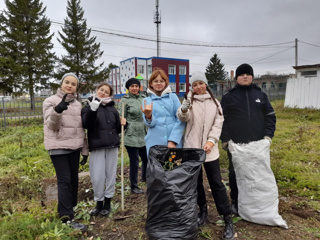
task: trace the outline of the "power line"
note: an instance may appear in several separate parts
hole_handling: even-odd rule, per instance
[[[190,46],[204,47],[217,48],[243,48],[264,47],[269,47],[283,45],[287,44],[294,43],[294,41],[289,42],[275,43],[268,44],[250,45],[215,45],[207,43],[208,44],[202,43],[203,44],[198,43],[186,42],[176,42],[172,41],[160,40],[161,43]],[[91,28],[91,32],[95,32],[97,33],[110,35],[114,36],[127,38],[139,40],[154,42],[158,42],[156,41],[158,40],[144,37],[130,35],[104,31]],[[53,21],[51,21],[52,23],[64,26],[65,24],[59,22]]]
[[[266,59],[277,55],[281,53],[289,50],[295,47],[290,47],[287,49],[283,50],[271,55],[260,59],[250,63],[250,64],[257,63],[258,62]]]
[[[304,43],[304,44],[316,47],[319,47],[320,49],[320,46],[318,45],[313,44],[309,43],[299,40],[299,42]]]

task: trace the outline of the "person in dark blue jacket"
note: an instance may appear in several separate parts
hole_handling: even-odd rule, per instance
[[[113,91],[112,87],[108,83],[104,83],[98,86],[95,96],[89,98],[86,105],[82,110],[82,121],[83,127],[87,130],[90,155],[89,169],[94,193],[94,199],[97,203],[96,207],[89,213],[93,216],[99,215],[108,216],[110,211],[110,202],[115,192],[116,174],[118,159],[118,150],[120,143],[119,133],[121,132],[121,123],[119,114],[117,110],[114,106],[114,102],[111,98]]]
[[[274,110],[270,103],[266,94],[256,85],[252,83],[254,75],[253,69],[250,65],[245,63],[240,65],[236,70],[236,75],[237,85],[224,94],[221,101],[224,117],[224,122],[220,138],[222,142],[222,148],[227,151],[229,162],[229,181],[231,192],[230,191],[232,213],[237,214],[238,212],[238,191],[235,174],[232,162],[232,157],[228,149],[228,142],[231,140],[236,143],[247,143],[264,139],[269,140],[272,144],[272,138],[274,135],[276,123],[276,118]]]

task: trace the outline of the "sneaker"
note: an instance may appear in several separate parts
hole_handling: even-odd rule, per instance
[[[68,221],[65,223],[71,227],[71,228],[79,230],[83,232],[87,230],[87,226],[78,222],[77,222],[73,220],[69,221]]]
[[[143,194],[144,192],[141,188],[137,187],[135,188],[133,188],[131,189],[131,193],[138,194]]]

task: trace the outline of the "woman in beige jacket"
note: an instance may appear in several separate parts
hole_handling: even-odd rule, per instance
[[[220,136],[224,118],[220,104],[214,97],[207,85],[207,80],[205,74],[201,72],[195,72],[190,79],[190,83],[192,89],[184,100],[181,107],[177,110],[177,115],[180,120],[187,123],[184,139],[184,148],[202,148],[206,153],[206,159],[203,165],[206,172],[211,191],[218,211],[220,215],[223,215],[226,224],[225,230],[223,235],[223,239],[234,239],[234,232],[232,220],[231,211],[225,186],[222,182],[219,163],[219,156],[218,141]],[[203,174],[201,169],[198,180],[198,185],[197,189],[198,193],[198,203],[200,211],[198,217],[198,225],[202,227],[205,223],[208,215],[207,210],[207,205],[205,191],[203,185]]]
[[[86,230],[86,226],[80,223],[73,221],[74,217],[73,207],[77,206],[78,178],[78,171],[79,167],[80,151],[84,158],[85,163],[88,154],[87,142],[85,136],[85,132],[82,126],[81,115],[82,104],[77,100],[77,90],[79,82],[78,77],[72,73],[68,73],[63,76],[61,85],[56,94],[46,99],[43,104],[44,124],[44,145],[49,154],[57,175],[58,189],[58,214],[62,221],[66,223],[70,223],[71,227],[82,230]]]

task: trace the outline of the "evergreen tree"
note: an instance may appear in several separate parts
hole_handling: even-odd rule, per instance
[[[209,63],[206,69],[206,76],[208,80],[208,84],[211,86],[215,85],[217,80],[225,80],[227,75],[224,69],[224,65],[221,61],[217,54],[214,54]]]
[[[108,74],[103,62],[97,65],[95,63],[102,55],[104,51],[100,51],[100,43],[96,43],[96,37],[90,37],[91,29],[88,29],[86,21],[83,17],[84,15],[84,11],[80,5],[80,0],[69,0],[67,6],[67,18],[64,20],[65,24],[62,28],[62,32],[59,32],[60,39],[57,39],[66,51],[68,53],[60,58],[60,66],[56,77],[60,77],[67,72],[73,72],[80,78],[80,92],[89,92],[94,89],[94,84],[102,82],[106,80]]]
[[[109,75],[111,71],[111,69],[115,68],[119,67],[118,66],[114,64],[112,62],[110,63],[109,64],[107,68],[107,78],[109,78]]]
[[[48,86],[48,81],[53,72],[55,56],[51,51],[53,47],[51,41],[53,34],[50,34],[50,21],[45,15],[46,9],[40,0],[5,0],[7,10],[2,13],[0,17],[0,34],[2,39],[1,54],[1,69],[2,80],[6,85],[10,84],[11,89],[7,87],[7,91],[16,91],[20,93],[27,91],[29,93],[31,102],[31,108],[34,109],[34,102],[35,92]]]

